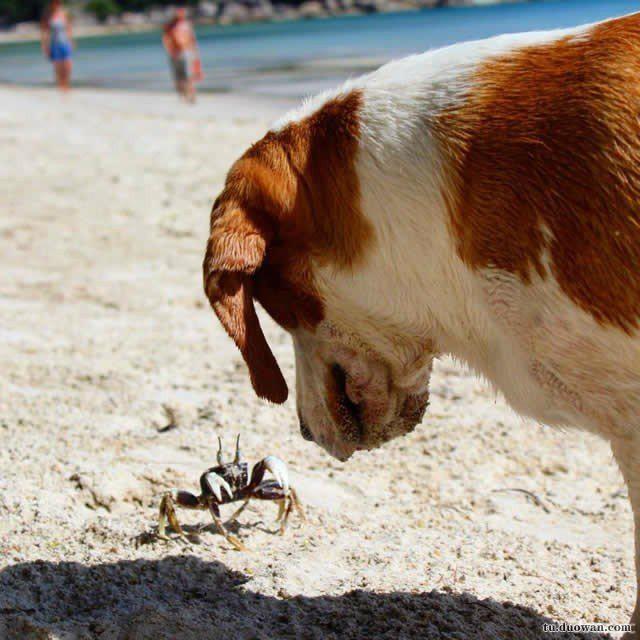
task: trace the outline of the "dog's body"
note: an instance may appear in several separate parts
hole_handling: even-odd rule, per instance
[[[390,63],[373,73],[312,100],[282,121],[235,164],[212,214],[211,234],[204,265],[205,289],[219,317],[244,354],[258,395],[280,403],[287,397],[286,385],[256,320],[253,297],[292,334],[296,353],[297,399],[302,431],[341,459],[409,431],[420,421],[427,404],[432,357],[451,352],[492,382],[516,410],[547,424],[582,427],[607,438],[626,479],[638,530],[640,515],[640,22],[639,14],[573,30],[512,35],[459,45]]]

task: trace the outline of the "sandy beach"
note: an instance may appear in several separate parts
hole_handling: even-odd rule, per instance
[[[0,239],[0,639],[330,639],[488,639],[596,638],[600,635],[544,635],[541,624],[551,621],[627,623],[634,596],[632,521],[623,481],[604,442],[580,432],[561,433],[518,418],[484,383],[447,358],[438,362],[432,384],[432,404],[423,423],[412,435],[341,464],[299,436],[293,401],[275,408],[254,397],[242,360],[214,317],[201,291],[201,264],[211,204],[230,164],[288,105],[226,95],[203,98],[193,110],[182,105],[172,96],[79,90],[64,98],[50,90],[0,88]],[[221,435],[230,455],[238,431],[250,462],[274,453],[287,463],[308,515],[305,523],[293,516],[286,535],[276,536],[276,505],[254,502],[231,528],[250,550],[238,553],[210,526],[196,535],[196,524],[207,523],[207,513],[179,512],[193,538],[192,545],[146,540],[155,527],[159,497],[171,486],[195,491],[200,472],[215,463],[216,438]],[[289,382],[293,385],[293,352],[286,334],[265,319],[268,336]]]

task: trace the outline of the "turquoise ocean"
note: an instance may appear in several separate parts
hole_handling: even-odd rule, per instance
[[[341,80],[374,68],[390,59],[466,40],[486,37],[500,33],[557,28],[587,23],[640,10],[640,2],[627,0],[542,0],[535,2],[329,18],[325,19],[229,26],[209,26],[197,28],[206,76],[201,89],[210,92],[231,92],[296,98],[335,84]],[[79,86],[156,91],[168,91],[172,89],[167,62],[160,41],[160,32],[152,32],[79,39],[75,59],[75,84]],[[0,45],[0,83],[41,86],[51,84],[51,70],[35,42]]]

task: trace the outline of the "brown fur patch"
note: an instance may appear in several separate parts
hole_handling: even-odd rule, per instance
[[[372,228],[361,213],[359,183],[355,165],[359,136],[359,113],[362,97],[356,91],[329,101],[309,117],[268,134],[248,150],[229,172],[224,190],[214,205],[211,217],[211,231],[203,267],[206,292],[224,326],[240,348],[250,369],[254,387],[259,395],[275,401],[283,401],[280,382],[266,390],[258,378],[270,377],[280,380],[281,374],[254,315],[253,304],[249,305],[245,295],[248,290],[278,323],[289,330],[301,326],[311,329],[322,320],[324,313],[322,301],[314,285],[310,259],[341,268],[350,268],[362,257],[373,236]],[[224,299],[225,310],[221,310],[220,288],[207,283],[220,283],[220,272],[244,272],[242,298],[238,289]]]
[[[245,185],[244,193],[252,205],[267,212],[269,218],[276,223],[278,237],[274,245],[292,245],[300,253],[310,251],[315,259],[342,267],[351,267],[362,257],[373,235],[372,227],[362,214],[360,203],[360,187],[355,164],[360,132],[359,115],[362,98],[360,92],[354,91],[326,103],[312,115],[298,122],[292,122],[279,131],[269,133],[249,149],[233,168],[230,177],[235,180],[239,172]]]
[[[640,308],[640,16],[636,15],[599,24],[588,33],[542,45],[530,46],[487,61],[477,70],[466,102],[441,114],[436,130],[443,148],[452,165],[452,183],[447,186],[452,228],[460,257],[473,269],[493,267],[514,273],[524,282],[530,282],[532,271],[546,278],[543,251],[548,250],[552,275],[571,300],[598,320],[629,332],[639,325]]]

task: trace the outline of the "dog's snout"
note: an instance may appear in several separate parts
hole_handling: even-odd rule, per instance
[[[299,420],[300,433],[305,440],[310,441],[314,440],[312,433],[305,421],[303,417],[299,414],[298,416]]]

